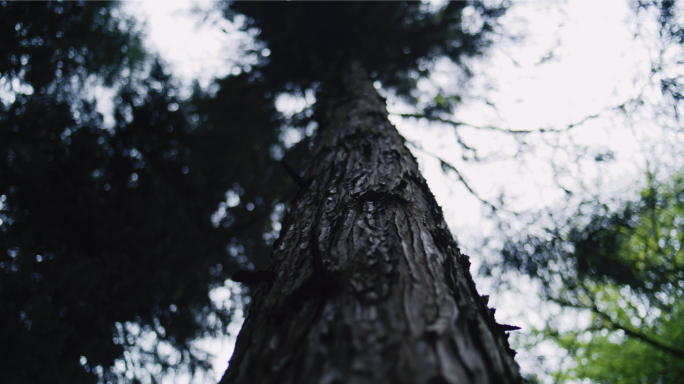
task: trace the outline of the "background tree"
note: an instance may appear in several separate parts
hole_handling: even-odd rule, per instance
[[[273,97],[264,97],[264,90],[252,76],[244,75],[218,81],[214,95],[197,90],[191,100],[179,100],[178,82],[164,72],[163,67],[142,51],[139,32],[132,20],[125,18],[115,3],[2,3],[1,81],[7,92],[0,111],[0,200],[0,242],[3,252],[0,256],[0,319],[2,344],[11,346],[0,359],[4,380],[10,383],[115,381],[163,377],[167,367],[192,371],[209,369],[208,357],[191,344],[199,336],[223,334],[233,310],[216,307],[207,292],[223,283],[238,265],[261,264],[269,246],[261,234],[271,232],[271,214],[291,183],[270,154],[280,150]],[[115,91],[114,121],[108,124],[96,108],[94,93],[106,86]],[[110,369],[118,358],[124,363],[125,371]]]
[[[683,178],[678,174],[672,181],[661,184],[649,179],[649,187],[642,192],[639,202],[627,203],[612,213],[606,205],[596,202],[586,202],[593,213],[587,224],[581,213],[553,230],[548,238],[530,237],[509,242],[504,249],[503,260],[508,266],[534,276],[542,282],[545,298],[565,308],[591,311],[591,322],[583,329],[581,325],[563,326],[563,317],[551,321],[539,332],[547,340],[552,340],[568,351],[568,359],[555,374],[559,380],[588,378],[594,381],[625,382],[653,382],[676,383],[684,370],[684,325],[682,321],[682,300],[684,281],[684,254],[681,249],[684,188]]]
[[[600,192],[615,187],[603,182],[595,195],[585,194],[579,205],[569,212],[562,207],[536,216],[537,225],[527,226],[524,232],[505,224],[501,226],[507,237],[501,252],[501,260],[485,268],[490,272],[505,270],[523,273],[541,284],[543,298],[561,311],[549,318],[545,326],[518,340],[518,345],[530,350],[548,342],[561,348],[566,356],[556,366],[546,366],[557,381],[584,379],[593,382],[653,382],[674,383],[680,380],[684,358],[682,346],[681,300],[683,281],[680,226],[682,190],[681,165],[681,128],[679,112],[682,100],[679,91],[681,87],[680,65],[682,50],[681,4],[675,1],[633,2],[636,38],[647,39],[653,56],[644,89],[617,109],[626,123],[634,125],[641,119],[647,119],[664,137],[644,142],[645,171],[655,166],[657,173],[647,172],[647,182],[634,183],[641,192],[630,198],[631,191],[622,191],[622,197]],[[598,162],[612,159],[597,157]],[[651,92],[655,87],[662,95]]]

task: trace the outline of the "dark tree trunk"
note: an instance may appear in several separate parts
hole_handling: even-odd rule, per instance
[[[326,93],[319,98],[320,129],[306,177],[310,183],[296,195],[275,246],[269,270],[277,274],[276,279],[257,288],[228,369],[220,383],[229,384],[444,383],[520,383],[518,369],[503,328],[496,324],[484,298],[478,295],[470,273],[468,257],[461,254],[443,218],[441,210],[420,173],[415,159],[404,145],[404,140],[388,120],[385,104],[360,65],[351,62],[326,84]]]

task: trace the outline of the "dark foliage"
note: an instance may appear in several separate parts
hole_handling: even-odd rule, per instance
[[[178,100],[177,82],[154,63],[143,79],[137,79],[135,64],[149,62],[143,58],[135,30],[119,29],[114,3],[57,3],[2,3],[3,37],[1,61],[4,81],[22,84],[13,101],[3,104],[0,114],[0,194],[2,198],[0,245],[4,250],[0,258],[0,341],[7,346],[0,361],[4,382],[88,382],[98,379],[90,370],[100,365],[105,379],[117,376],[108,369],[123,352],[137,350],[145,360],[168,368],[188,363],[190,368],[206,366],[206,359],[193,354],[189,343],[198,336],[220,334],[230,319],[230,312],[216,308],[207,295],[210,288],[222,284],[240,264],[262,263],[269,251],[261,233],[271,231],[269,214],[291,183],[269,153],[279,142],[272,97],[265,98],[263,89],[244,75],[219,81],[220,90],[213,96],[197,91],[191,101]],[[121,87],[115,102],[114,127],[107,128],[90,95],[93,81]],[[175,348],[184,358],[174,359],[154,351],[139,350],[137,338],[151,334]],[[211,219],[230,189],[240,202]],[[217,315],[215,322],[208,321],[210,314]]]
[[[275,63],[261,69],[262,74],[273,80],[278,90],[285,91],[295,87],[306,89],[319,82],[325,83],[331,68],[351,59],[359,60],[364,68],[385,87],[410,100],[418,78],[427,76],[435,58],[445,57],[466,68],[463,59],[482,54],[491,43],[492,33],[498,19],[505,11],[506,7],[490,7],[478,2],[450,2],[437,12],[428,12],[427,5],[416,2],[283,2],[270,3],[246,2],[224,3],[224,14],[231,20],[238,12],[248,17],[245,29],[258,31],[259,37],[270,50],[270,56],[260,58],[263,63]],[[475,14],[469,18],[462,15],[463,9],[469,5],[475,7]],[[464,17],[469,25],[477,25],[473,28],[465,28]]]

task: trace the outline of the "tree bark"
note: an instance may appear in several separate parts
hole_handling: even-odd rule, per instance
[[[415,159],[404,145],[404,140],[388,120],[385,103],[358,62],[350,62],[332,76],[319,100],[320,127],[306,176],[309,183],[298,192],[284,221],[279,239],[275,244],[269,271],[278,277],[255,290],[246,320],[237,340],[234,354],[221,384],[307,383],[316,384],[351,383],[520,383],[519,372],[503,328],[496,324],[484,298],[478,295],[470,273],[468,257],[461,254],[443,218],[442,213],[419,170]]]

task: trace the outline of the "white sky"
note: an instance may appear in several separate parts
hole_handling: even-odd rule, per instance
[[[535,149],[519,160],[502,160],[482,164],[463,162],[451,127],[428,127],[418,122],[391,117],[403,135],[458,167],[476,191],[486,198],[493,198],[504,192],[514,208],[520,211],[567,205],[565,194],[554,185],[551,159],[565,166],[566,174],[558,179],[573,192],[584,188],[590,192],[612,195],[628,192],[644,171],[646,158],[642,153],[649,138],[637,135],[605,110],[619,105],[635,95],[645,84],[649,69],[649,52],[633,36],[633,26],[628,23],[632,14],[625,1],[574,1],[562,2],[540,1],[520,3],[513,7],[503,21],[505,33],[524,35],[524,41],[515,45],[505,40],[489,54],[488,60],[475,65],[476,76],[465,91],[472,97],[459,110],[455,119],[478,125],[488,125],[517,130],[544,128],[560,129],[594,114],[603,113],[602,117],[588,121],[568,134],[558,136],[561,147],[573,142],[588,146],[591,155],[608,150],[615,152],[615,161],[598,163],[593,161],[577,162],[544,144],[542,135],[529,135]],[[215,13],[206,24],[189,12],[195,4],[207,10],[211,2],[163,1],[128,2],[126,9],[147,22],[147,44],[160,53],[176,75],[187,84],[197,78],[205,87],[212,78],[224,76],[233,70],[232,61],[238,59],[238,44],[248,42],[246,36],[234,33],[235,27]],[[477,271],[478,241],[493,230],[482,212],[482,205],[451,175],[444,176],[436,159],[414,150],[423,172],[438,202],[443,205],[446,219],[467,253],[475,256],[473,273]],[[529,328],[530,324],[540,326],[546,313],[557,310],[549,307],[540,308],[536,288],[528,280],[520,279],[520,293],[512,292],[491,297],[500,321]],[[510,136],[465,129],[462,137],[484,154],[499,156],[513,153],[518,148]],[[216,379],[221,377],[232,351],[232,340],[214,341],[202,341],[219,354],[215,365]],[[486,279],[477,278],[481,293],[486,293],[490,284]],[[533,369],[529,362],[521,361],[524,369]],[[390,112],[402,107],[389,105]],[[496,109],[486,104],[485,100],[496,105]],[[443,75],[448,83],[449,69]],[[557,353],[548,348],[546,354]]]
[[[238,47],[245,37],[236,41],[237,29],[233,24],[222,18],[219,12],[211,12],[207,21],[203,23],[203,15],[193,12],[197,10],[210,10],[213,3],[209,1],[150,0],[126,2],[124,9],[145,23],[146,43],[149,48],[159,53],[172,70],[175,75],[187,85],[196,79],[205,87],[215,77],[222,77],[232,72],[232,61],[238,58]]]

